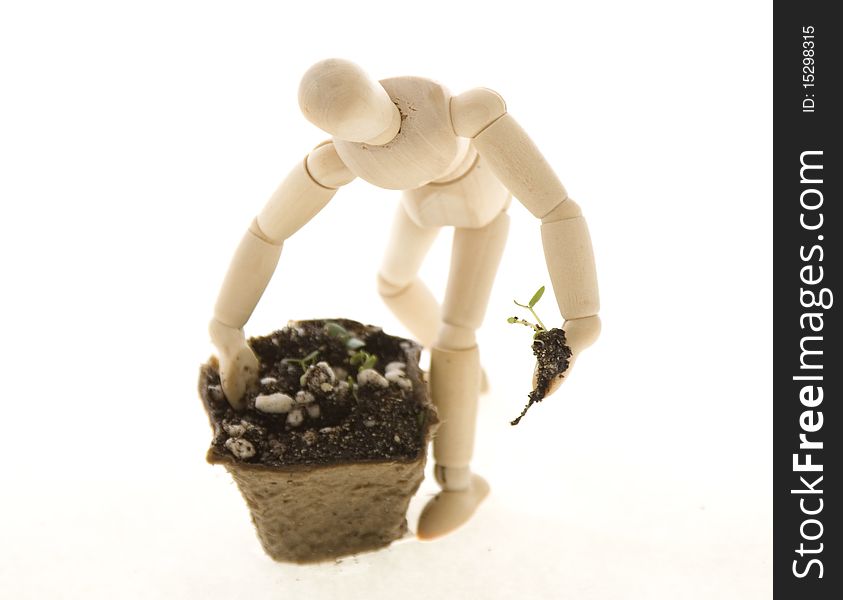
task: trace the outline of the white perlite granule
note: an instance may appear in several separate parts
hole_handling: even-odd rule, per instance
[[[379,373],[373,369],[365,369],[358,374],[357,379],[359,385],[370,385],[385,388],[389,386],[389,382]]]
[[[336,381],[335,374],[330,365],[324,361],[320,361],[314,365],[310,366],[301,378],[301,383],[302,387],[312,392],[316,392],[320,391],[327,392],[333,391],[333,386]]]
[[[244,460],[253,457],[255,454],[254,446],[247,440],[240,438],[230,438],[225,441],[225,446],[237,459]]]
[[[246,432],[246,427],[243,422],[239,423],[223,422],[223,430],[230,436],[235,438],[240,437]]]
[[[387,370],[385,377],[388,381],[394,383],[403,389],[408,390],[412,389],[412,381],[408,379],[403,371],[394,368],[391,370]],[[389,363],[393,365],[397,363]]]
[[[314,401],[314,396],[309,392],[301,390],[296,393],[295,403],[301,405],[309,404]]]
[[[301,408],[296,408],[289,412],[287,419],[288,424],[294,427],[301,425],[304,419],[303,412]]]
[[[287,413],[293,408],[294,400],[290,396],[282,393],[274,393],[269,395],[258,395],[255,401],[255,408],[262,412],[273,414]]]

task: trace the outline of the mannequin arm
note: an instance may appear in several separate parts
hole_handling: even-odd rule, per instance
[[[572,364],[581,352],[596,340],[600,331],[598,286],[591,242],[586,223],[577,204],[569,198],[564,187],[536,146],[512,116],[507,113],[503,100],[494,91],[479,88],[453,98],[451,104],[452,123],[457,134],[471,139],[474,146],[498,178],[531,213],[542,221],[541,231],[547,266],[555,296],[564,322],[563,328],[573,353]]]
[[[276,267],[284,241],[301,228],[329,202],[339,187],[353,180],[354,176],[341,161],[330,141],[318,147],[300,164],[291,171],[249,227],[236,250],[220,290],[209,329],[211,337],[220,355],[220,368],[223,390],[231,405],[240,409],[243,395],[248,387],[255,383],[258,373],[258,362],[246,343],[243,329],[261,297]]]

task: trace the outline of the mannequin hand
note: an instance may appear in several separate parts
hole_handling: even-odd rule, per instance
[[[553,394],[561,385],[569,375],[574,365],[575,357],[572,355],[568,360],[568,366],[565,371],[556,375],[550,382],[547,390],[544,396],[545,398]],[[536,363],[532,378],[531,386],[535,389],[537,385],[537,379],[539,366],[537,361]]]
[[[569,375],[581,351],[592,345],[600,334],[601,324],[599,316],[595,315],[565,322],[562,328],[566,335],[566,343],[570,348],[573,354],[568,358],[569,363],[568,367],[564,372],[557,375],[551,380],[545,397],[549,396],[555,392]],[[533,389],[537,386],[538,363],[537,362],[533,375],[532,381]]]
[[[242,329],[235,329],[212,319],[209,328],[211,338],[219,353],[220,374],[222,389],[229,403],[236,409],[241,409],[243,405],[243,397],[246,391],[257,383],[259,368],[259,362],[254,353],[246,342]]]

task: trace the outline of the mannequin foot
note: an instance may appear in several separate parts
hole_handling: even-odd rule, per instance
[[[429,501],[424,508],[418,522],[417,537],[423,540],[431,540],[450,533],[468,521],[479,505],[489,493],[489,485],[483,478],[475,474],[471,474],[468,486],[463,489],[455,490],[444,489]]]

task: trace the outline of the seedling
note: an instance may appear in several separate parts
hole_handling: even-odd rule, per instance
[[[536,313],[534,309],[535,306],[542,297],[545,291],[545,286],[541,286],[533,295],[527,304],[522,304],[515,300],[513,301],[517,306],[528,309],[535,319],[537,323],[532,323],[524,319],[514,316],[507,319],[507,322],[512,324],[516,323],[529,327],[535,331],[534,336],[542,331],[546,331],[547,329]]]
[[[365,346],[365,342],[362,340],[356,337],[343,327],[337,323],[333,322],[327,322],[324,327],[324,329],[328,335],[339,339],[349,350],[355,351]]]
[[[350,358],[350,364],[358,367],[358,372],[360,372],[374,367],[378,360],[377,356],[369,353],[363,350],[357,350]]]
[[[281,359],[281,363],[286,364],[297,364],[301,368],[303,372],[306,372],[309,366],[315,363],[320,351],[316,350],[306,356],[300,359],[288,358]]]
[[[348,350],[350,355],[349,361],[352,366],[357,366],[359,372],[374,367],[378,359],[376,355],[369,353],[361,349],[365,346],[365,342],[355,336],[341,325],[335,322],[327,322],[324,326],[324,331],[332,337],[336,338],[344,344]],[[359,386],[352,376],[348,375],[347,381],[355,399],[359,402],[357,391]]]
[[[333,322],[327,322],[324,327],[325,331],[331,336],[339,339],[351,351],[350,356],[350,364],[354,366],[358,366],[358,371],[362,371],[374,367],[377,361],[377,357],[361,349],[366,345],[364,341],[356,337],[343,327],[337,323]]]
[[[545,396],[553,379],[559,376],[567,370],[571,353],[570,349],[565,343],[565,334],[563,330],[556,328],[548,330],[536,313],[534,308],[545,292],[545,287],[541,286],[534,294],[526,305],[514,300],[515,304],[530,311],[537,323],[533,323],[518,317],[509,317],[506,322],[521,324],[530,328],[534,331],[532,349],[537,360],[536,381],[535,387],[529,395],[529,401],[519,416],[511,422],[511,425],[517,425],[532,405],[542,400]]]
[[[348,375],[346,381],[356,403],[360,405],[360,399],[358,394],[359,386],[355,379],[350,375]]]

